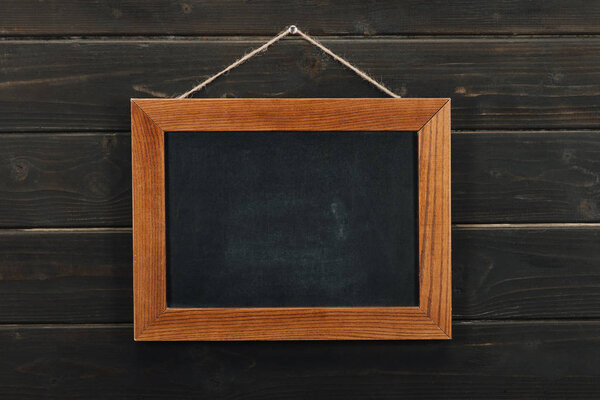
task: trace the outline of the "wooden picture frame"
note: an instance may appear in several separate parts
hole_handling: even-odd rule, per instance
[[[131,99],[132,148],[134,289],[134,339],[143,341],[179,340],[300,340],[451,339],[451,219],[450,196],[450,99],[354,99],[187,99],[183,100]],[[418,132],[418,233],[419,307],[310,307],[288,308],[168,308],[166,298],[165,176],[164,133],[172,131],[379,131]]]

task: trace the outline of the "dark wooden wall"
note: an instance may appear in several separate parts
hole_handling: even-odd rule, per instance
[[[0,399],[195,399],[504,398],[600,398],[600,0],[378,1],[228,1],[2,0],[0,12]],[[139,343],[132,342],[132,287],[129,97],[174,96],[212,74],[293,22],[406,97],[453,97],[453,208],[454,340],[446,342]],[[381,96],[377,91],[304,42],[290,38],[211,85],[201,97],[328,97]]]

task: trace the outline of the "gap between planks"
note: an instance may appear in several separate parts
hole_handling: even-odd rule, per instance
[[[461,230],[478,229],[541,229],[584,228],[600,228],[600,222],[579,222],[575,223],[508,223],[452,224],[452,228]],[[27,228],[0,228],[0,234],[5,233],[31,233],[74,232],[88,233],[97,232],[131,232],[133,227],[81,227],[71,228],[67,227],[53,228],[41,228],[37,227]]]
[[[600,222],[578,222],[576,223],[486,223],[476,224],[478,223],[470,224],[453,224],[452,227],[456,229],[466,230],[473,229],[551,229],[574,228],[600,228]]]
[[[96,36],[92,35],[40,36],[20,36],[0,35],[0,43],[21,43],[25,42],[34,44],[63,42],[70,43],[112,43],[137,42],[170,43],[195,41],[204,43],[209,42],[235,42],[242,43],[246,42],[254,44],[268,40],[278,32],[274,32],[269,35],[169,35],[147,36],[140,35],[130,36]],[[474,34],[454,34],[410,35],[388,34],[368,36],[360,35],[313,35],[320,41],[400,41],[404,40],[411,41],[435,42],[468,41],[529,41],[533,40],[540,41],[569,40],[587,40],[600,39],[600,34],[486,34],[482,35]],[[290,36],[283,40],[302,41],[301,38]]]
[[[501,129],[494,129],[490,130],[482,129],[467,129],[451,130],[452,135],[471,134],[488,134],[492,135],[497,134],[548,134],[555,133],[565,134],[598,133],[600,136],[600,128],[592,128],[570,129],[559,128],[555,129],[516,129],[505,128]],[[66,128],[61,130],[37,131],[0,131],[0,137],[19,136],[42,136],[46,135],[50,136],[68,137],[108,135],[130,136],[130,131],[126,130],[100,130],[96,129],[88,131],[83,131],[80,129],[72,130]]]
[[[600,323],[600,319],[579,319],[507,319],[488,320],[484,319],[480,320],[453,320],[453,326],[470,326],[477,325],[481,326],[490,325],[508,324],[513,325],[529,325],[533,324],[540,325],[570,325],[574,324],[589,325],[595,325]],[[122,323],[5,323],[7,324],[0,323],[0,330],[9,330],[17,328],[42,329],[133,329],[133,323],[127,322]]]
[[[42,228],[38,227],[26,228],[0,228],[0,234],[5,233],[50,233],[55,232],[59,233],[61,232],[65,233],[70,232],[90,233],[97,232],[132,232],[132,227],[76,227],[72,228],[68,227],[52,228]]]

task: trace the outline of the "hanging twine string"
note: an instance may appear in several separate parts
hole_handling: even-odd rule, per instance
[[[266,51],[269,47],[283,38],[291,34],[297,34],[305,40],[317,47],[340,63],[354,72],[360,77],[391,97],[396,98],[402,97],[393,92],[389,89],[343,58],[339,56],[310,36],[298,29],[295,25],[292,25],[259,47],[248,53],[224,69],[177,97],[177,99],[183,99],[200,90],[212,82],[216,79],[242,64],[259,53]]]

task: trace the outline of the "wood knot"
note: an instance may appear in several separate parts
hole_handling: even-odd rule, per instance
[[[596,204],[593,200],[589,199],[583,199],[580,203],[579,207],[581,214],[587,218],[594,218],[598,216],[598,208]]]
[[[102,174],[97,172],[93,172],[86,175],[85,179],[87,183],[87,187],[90,192],[94,195],[100,197],[104,197],[109,195],[111,191],[111,183],[108,177]]]
[[[29,171],[31,167],[31,163],[25,159],[19,158],[11,160],[11,179],[20,182],[26,180],[29,174]]]
[[[184,3],[183,5],[182,3],[182,9],[185,15],[186,14],[190,14],[192,10],[192,6],[188,4]]]

